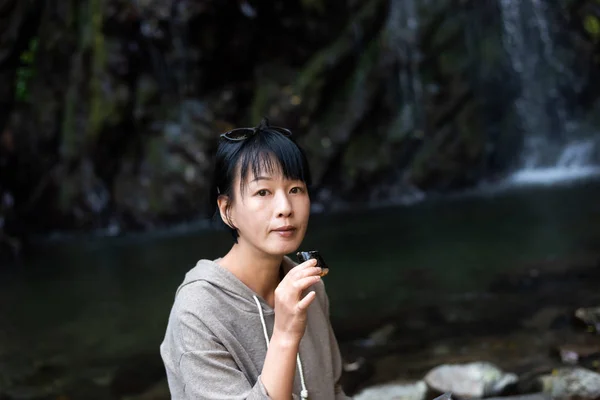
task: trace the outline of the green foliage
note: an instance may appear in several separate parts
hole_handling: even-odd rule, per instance
[[[301,0],[301,2],[302,6],[306,9],[313,10],[317,11],[319,14],[323,14],[325,12],[325,8],[324,1],[322,0]]]
[[[30,40],[28,48],[20,55],[20,66],[17,70],[16,75],[16,88],[15,92],[16,100],[20,102],[27,101],[29,98],[29,85],[35,74],[34,62],[38,47],[38,38],[35,37]]]
[[[96,137],[100,130],[106,116],[106,104],[102,88],[102,82],[106,60],[106,52],[104,35],[102,31],[103,23],[102,4],[100,0],[91,0],[90,5],[91,27],[90,32],[92,52],[93,56],[92,73],[90,84],[90,108],[89,125],[88,125],[90,137]]]
[[[600,39],[600,21],[597,16],[591,15],[587,15],[584,19],[583,23],[585,29],[596,43]]]

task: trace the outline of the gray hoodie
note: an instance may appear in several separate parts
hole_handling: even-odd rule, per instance
[[[260,377],[267,350],[267,343],[272,334],[274,319],[274,310],[262,299],[230,272],[217,264],[218,260],[201,260],[186,275],[184,281],[177,290],[169,319],[165,337],[160,347],[160,351],[166,370],[171,395],[173,400],[188,399],[270,399]],[[299,399],[302,392],[311,400],[330,400],[349,399],[342,391],[339,381],[342,369],[340,351],[329,321],[329,303],[323,282],[319,281],[310,288],[318,295],[309,307],[306,331],[300,343],[293,389],[293,399]],[[284,274],[296,265],[285,256],[283,266]]]

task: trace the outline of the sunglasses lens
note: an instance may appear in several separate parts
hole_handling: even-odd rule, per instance
[[[276,131],[284,135],[284,136],[288,136],[288,137],[292,135],[292,132],[286,128],[274,126],[272,126],[268,128]]]
[[[247,139],[253,132],[253,129],[247,128],[239,128],[222,134],[221,136],[227,139],[235,141]]]
[[[220,136],[231,141],[239,141],[247,139],[255,133],[255,130],[252,128],[237,128],[222,134]],[[272,126],[268,128],[274,130],[288,137],[292,135],[291,131],[285,128]]]

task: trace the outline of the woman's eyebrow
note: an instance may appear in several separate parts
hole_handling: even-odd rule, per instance
[[[262,180],[272,180],[272,178],[267,176],[258,176],[251,180],[251,182],[254,182]]]

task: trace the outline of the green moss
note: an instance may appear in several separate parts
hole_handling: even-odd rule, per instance
[[[35,62],[38,49],[38,38],[35,37],[31,39],[27,48],[20,56],[20,65],[16,72],[15,97],[17,101],[29,101],[29,87],[31,80],[36,76]]]
[[[356,26],[362,25],[366,19],[370,19],[374,17],[382,0],[371,0],[365,4],[351,21],[337,40],[331,45],[317,53],[306,65],[300,73],[295,85],[294,92],[302,98],[305,98],[319,91],[322,87],[325,81],[327,72],[341,58],[353,48]]]
[[[343,160],[343,168],[349,178],[353,181],[361,171],[369,173],[384,169],[391,163],[387,153],[384,150],[378,140],[377,140],[367,133],[352,139],[346,150]]]
[[[325,127],[324,131],[331,131],[330,127],[339,123],[340,118],[352,120],[357,119],[364,113],[365,102],[367,101],[366,94],[369,76],[379,59],[380,49],[380,44],[378,39],[374,39],[368,45],[366,49],[363,53],[351,77],[342,87],[335,97],[338,101],[334,101],[324,118],[323,123]]]
[[[592,38],[595,43],[600,39],[600,21],[597,16],[592,15],[588,15],[584,17],[583,25],[585,29]]]
[[[319,14],[323,14],[325,11],[325,4],[324,0],[301,0],[301,3],[304,8],[309,10],[313,10],[319,13]]]

